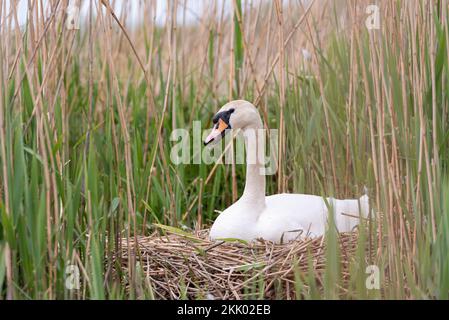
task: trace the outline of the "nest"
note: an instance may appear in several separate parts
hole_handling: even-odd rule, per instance
[[[326,246],[324,237],[305,240],[298,240],[283,245],[261,240],[249,244],[238,242],[214,242],[207,239],[207,229],[193,234],[179,234],[169,233],[165,235],[154,234],[150,236],[126,239],[122,239],[120,264],[127,275],[138,274],[138,282],[148,284],[155,299],[236,299],[253,298],[276,299],[296,299],[295,278],[300,274],[309,274],[312,268],[317,287],[322,287],[324,270],[326,265]],[[349,265],[357,246],[357,232],[338,234],[340,252],[342,277],[340,283],[342,291],[349,278]],[[129,279],[136,278],[127,276],[127,288],[137,288],[131,285]]]

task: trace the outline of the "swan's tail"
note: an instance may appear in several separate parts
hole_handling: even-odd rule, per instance
[[[369,217],[370,210],[369,203],[369,197],[367,193],[367,191],[368,191],[366,187],[364,187],[364,195],[359,198],[360,212],[362,216],[362,217],[367,218]]]

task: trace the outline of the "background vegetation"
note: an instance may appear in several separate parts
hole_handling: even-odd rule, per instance
[[[119,278],[120,266],[112,261],[123,238],[152,234],[154,222],[192,230],[207,227],[220,211],[238,197],[244,185],[244,165],[173,165],[170,160],[170,134],[174,128],[191,128],[193,120],[201,120],[204,128],[209,128],[212,115],[223,103],[240,97],[256,103],[268,128],[279,128],[279,171],[267,180],[268,193],[285,192],[312,193],[346,198],[359,197],[367,185],[376,219],[360,238],[360,248],[347,286],[341,288],[336,234],[329,234],[326,270],[321,288],[317,288],[312,267],[308,274],[297,274],[298,297],[311,298],[449,298],[449,178],[449,98],[449,31],[448,2],[444,0],[400,1],[373,1],[380,7],[380,29],[368,30],[365,25],[367,1],[273,1],[233,0],[226,11],[222,1],[208,2],[194,24],[185,20],[191,0],[168,0],[165,24],[155,23],[156,1],[140,2],[141,22],[127,26],[130,1],[115,16],[107,1],[84,1],[87,11],[78,31],[65,28],[67,0],[29,1],[27,24],[18,27],[18,3],[0,0],[0,7],[0,298],[33,299],[135,298],[135,287],[127,293]],[[366,290],[365,265],[377,264],[381,271],[381,290]],[[75,264],[82,272],[81,290],[66,290],[66,266]],[[367,259],[364,253],[369,244],[373,258]]]

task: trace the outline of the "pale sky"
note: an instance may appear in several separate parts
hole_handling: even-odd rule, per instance
[[[157,9],[156,20],[157,24],[162,25],[166,22],[167,0],[118,0],[109,2],[114,5],[114,10],[119,17],[121,11],[124,6],[131,6],[131,15],[130,13],[127,23],[128,27],[134,25],[140,21],[142,17],[142,13],[138,11],[139,4],[143,1],[157,1]],[[212,3],[209,1],[191,0],[187,2],[186,23],[195,23],[197,20],[197,16],[201,16],[206,5]],[[18,16],[20,26],[25,25],[27,17],[28,0],[18,0]],[[89,0],[81,0],[81,16],[85,16],[89,6]],[[232,6],[232,0],[220,0],[217,3],[217,7],[221,8],[223,1],[225,1],[225,7],[228,12]],[[179,6],[178,19],[178,23],[182,23],[183,13],[180,6],[185,2],[182,0],[178,1]],[[6,0],[6,12],[9,12],[9,8],[11,0]],[[48,0],[43,0],[44,6],[45,8],[48,4]]]
[[[139,8],[139,3],[143,3],[145,1],[155,1],[157,5],[156,23],[163,26],[166,21],[167,3],[174,1],[172,0],[109,0],[113,6],[115,13],[119,16],[122,9],[126,6],[130,6],[130,13],[125,24],[129,27],[136,25],[143,19],[143,13]],[[204,16],[202,12],[214,2],[210,0],[187,0],[187,7],[185,19],[186,24],[193,24],[198,22],[198,17]],[[26,23],[29,0],[6,0],[6,12],[10,12],[10,3],[13,1],[18,1],[18,15],[19,23],[22,27]],[[225,5],[225,14],[231,12],[233,0],[215,0],[216,2],[217,14],[220,14],[223,2]],[[81,0],[81,22],[87,15],[90,0]],[[184,11],[182,6],[186,0],[178,0],[178,24],[182,24]],[[253,0],[253,5],[255,6],[261,1],[272,1],[270,0]],[[311,0],[296,0],[306,5]],[[44,7],[48,7],[48,0],[43,0]],[[77,3],[77,0],[68,0],[72,3]],[[39,4],[41,0],[31,0]],[[148,20],[154,17],[147,17]]]

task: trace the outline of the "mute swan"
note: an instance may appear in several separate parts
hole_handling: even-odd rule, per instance
[[[325,233],[326,223],[329,213],[328,207],[334,214],[335,226],[339,232],[351,231],[359,222],[360,213],[364,218],[368,215],[369,209],[368,195],[365,195],[358,199],[342,200],[330,198],[326,200],[320,196],[301,194],[278,194],[269,196],[265,196],[265,185],[264,166],[256,155],[258,151],[265,155],[264,144],[259,141],[260,131],[263,127],[259,112],[251,103],[243,100],[230,101],[220,109],[213,119],[214,126],[211,132],[204,141],[205,146],[219,141],[231,129],[239,129],[244,133],[247,160],[246,183],[242,197],[221,213],[215,221],[210,231],[210,239],[235,238],[250,241],[260,238],[278,243],[290,241],[305,236],[320,236]],[[251,131],[257,133],[251,135]],[[252,141],[249,137],[253,137]]]

